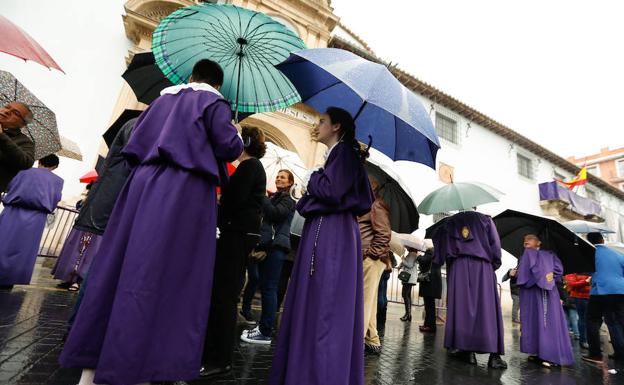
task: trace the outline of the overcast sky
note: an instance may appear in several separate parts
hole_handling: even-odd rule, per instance
[[[381,58],[396,63],[402,69],[563,156],[592,154],[607,146],[614,148],[624,146],[623,112],[624,70],[624,22],[624,3],[620,1],[533,0],[517,1],[472,0],[468,1],[430,0],[386,0],[382,2],[366,0],[332,0],[334,11],[351,30],[362,37]]]

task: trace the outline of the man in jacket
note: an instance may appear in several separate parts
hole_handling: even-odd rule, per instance
[[[12,102],[0,108],[0,193],[5,191],[9,183],[19,171],[28,169],[34,164],[34,143],[25,135],[21,132],[21,128],[25,127],[33,118],[32,113],[24,103]]]
[[[589,300],[591,284],[589,282],[590,275],[572,273],[565,276],[565,282],[569,292],[569,296],[576,309],[578,316],[579,343],[582,348],[587,349],[588,347],[586,333],[586,313]]]
[[[390,263],[389,259],[391,232],[388,206],[378,194],[379,184],[375,179],[369,176],[371,186],[376,196],[370,212],[359,218],[359,224],[363,251],[364,293],[364,318],[365,332],[364,339],[366,352],[377,355],[381,354],[381,344],[377,329],[377,304],[379,284],[383,272]]]

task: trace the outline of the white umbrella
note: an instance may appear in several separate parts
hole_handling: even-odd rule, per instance
[[[596,223],[580,220],[573,220],[571,221],[563,222],[563,225],[572,231],[576,233],[588,233],[597,232],[605,234],[614,233],[616,232],[612,230],[605,225],[600,223]]]
[[[83,160],[80,148],[75,142],[63,136],[60,136],[61,148],[57,153],[58,156],[61,156],[74,159],[81,161]]]
[[[299,192],[303,184],[302,181],[308,171],[300,157],[296,153],[282,148],[270,142],[267,142],[267,152],[261,160],[265,170],[267,178],[267,190],[272,191],[276,191],[275,180],[279,170],[286,169],[293,173],[295,181],[295,190]]]

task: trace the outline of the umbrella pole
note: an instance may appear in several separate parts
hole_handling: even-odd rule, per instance
[[[238,123],[238,117],[239,111],[238,107],[239,99],[240,84],[242,67],[244,54],[243,51],[244,45],[248,44],[247,40],[241,37],[236,40],[239,44],[240,49],[237,55],[239,58],[239,63],[237,83],[237,87],[235,103],[235,122]]]

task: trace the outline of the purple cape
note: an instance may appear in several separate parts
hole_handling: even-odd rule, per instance
[[[113,385],[125,385],[153,381],[189,380],[198,377],[211,295],[216,235],[216,184],[225,161],[230,161],[238,157],[243,147],[231,120],[229,105],[214,93],[186,89],[177,94],[160,96],[140,117],[124,153],[139,164],[130,175],[117,200],[90,272],[88,288],[60,358],[63,367],[95,368],[95,382]]]
[[[73,227],[64,243],[56,262],[51,272],[55,278],[67,282],[77,282],[78,278],[84,279],[89,269],[94,257],[98,250],[101,242],[101,236],[89,232],[78,230]]]
[[[63,183],[62,179],[48,170],[40,168],[32,168],[18,173],[9,184],[7,193],[3,200],[4,209],[0,214],[0,285],[29,284],[31,278],[47,216],[54,210],[61,198]]]
[[[555,281],[561,279],[563,272],[563,267],[558,257],[551,251],[543,250],[525,249],[518,266],[517,281],[520,291],[521,336],[520,345],[520,351],[536,356],[544,360],[561,365],[571,365],[574,361],[566,320]]]
[[[364,383],[363,346],[363,276],[360,234],[356,216],[369,211],[374,199],[364,168],[353,149],[346,144],[340,143],[332,151],[323,170],[313,173],[308,184],[308,194],[298,202],[297,209],[306,219],[287,294],[269,381],[271,385],[291,384],[304,385],[360,385]]]
[[[504,354],[504,328],[495,272],[501,266],[501,253],[500,240],[492,219],[484,214],[470,211],[459,213],[448,219],[446,224],[438,230],[434,237],[434,263],[440,265],[447,263],[448,280],[447,317],[445,327],[444,346],[449,349],[457,349],[471,352]]]

